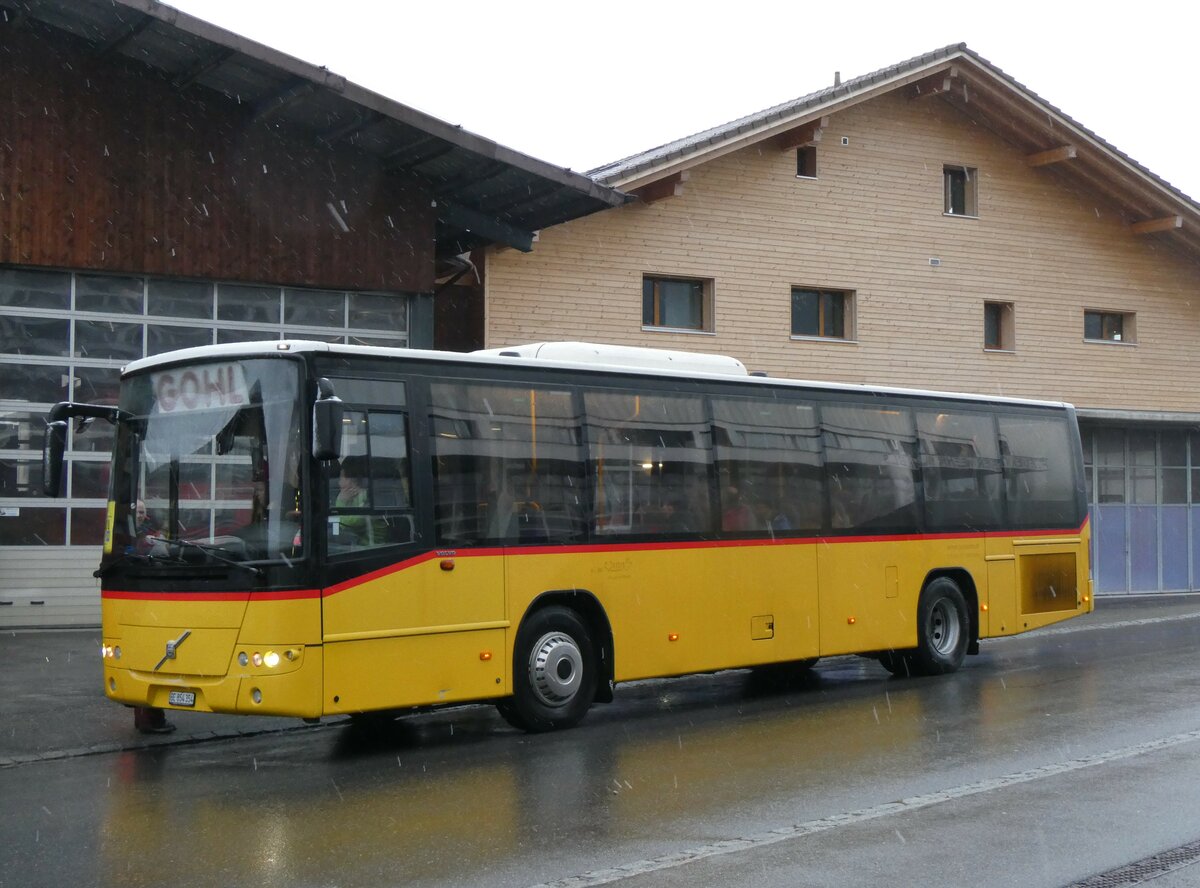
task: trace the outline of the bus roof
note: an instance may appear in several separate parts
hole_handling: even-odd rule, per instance
[[[335,354],[402,358],[424,362],[452,362],[490,366],[519,366],[659,377],[710,380],[755,385],[774,385],[850,393],[875,393],[1070,409],[1066,402],[972,393],[952,392],[867,384],[854,384],[750,374],[736,358],[719,355],[579,342],[543,342],[463,353],[394,347],[346,345],[306,340],[268,340],[195,347],[163,353],[133,361],[121,369],[123,376],[170,365],[224,358],[244,358],[315,352]]]

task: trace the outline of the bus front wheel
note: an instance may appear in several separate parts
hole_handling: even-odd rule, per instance
[[[970,622],[965,598],[956,582],[948,577],[937,577],[930,581],[921,592],[917,612],[917,647],[911,650],[886,652],[880,656],[881,663],[895,675],[936,675],[954,672],[961,666],[970,642]]]
[[[512,697],[498,703],[500,714],[513,726],[529,732],[542,732],[575,726],[584,717],[595,695],[598,677],[594,645],[587,627],[575,611],[559,606],[550,606],[535,612],[526,619],[517,634],[513,667],[514,685]]]

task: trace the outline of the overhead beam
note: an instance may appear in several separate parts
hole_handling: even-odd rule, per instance
[[[910,99],[919,99],[946,93],[950,91],[959,75],[959,69],[954,65],[912,83],[907,87]]]
[[[1077,158],[1077,150],[1075,145],[1064,145],[1060,147],[1028,155],[1026,157],[1026,164],[1031,167],[1039,167],[1075,159]]]
[[[237,52],[231,47],[219,47],[214,51],[198,59],[194,64],[175,75],[171,82],[174,89],[181,91],[209,72],[217,68]]]
[[[648,204],[671,197],[683,195],[683,185],[690,177],[689,171],[681,171],[639,188],[633,189],[632,193],[638,197],[643,203]]]
[[[1148,234],[1181,229],[1183,225],[1183,219],[1181,215],[1174,215],[1135,223],[1130,227],[1135,234]]]
[[[775,143],[780,151],[787,151],[804,146],[814,144],[820,141],[824,131],[829,125],[831,117],[823,116],[817,120],[811,121],[786,131],[775,137]]]
[[[338,126],[332,128],[317,136],[318,141],[324,144],[329,145],[347,138],[382,121],[385,117],[382,113],[374,111],[360,113],[350,120]]]
[[[138,20],[131,24],[125,26],[113,37],[95,49],[94,54],[98,57],[103,57],[116,52],[123,46],[134,39],[157,20],[149,14],[143,14]]]
[[[438,219],[449,225],[469,231],[493,242],[503,244],[524,252],[531,252],[534,239],[534,234],[503,222],[493,217],[439,198],[436,202],[435,213]]]
[[[312,93],[317,89],[317,84],[306,78],[293,78],[288,81],[273,95],[262,100],[256,105],[252,114],[252,121],[259,122],[266,120]]]

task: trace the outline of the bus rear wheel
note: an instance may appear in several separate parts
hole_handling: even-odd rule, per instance
[[[965,598],[956,582],[948,577],[937,577],[927,583],[920,595],[917,612],[918,643],[916,649],[901,651],[889,651],[880,655],[881,664],[896,676],[949,674],[961,666],[970,642],[970,622]]]
[[[513,726],[528,732],[542,732],[571,727],[583,719],[595,695],[598,677],[594,645],[587,627],[575,611],[559,606],[551,606],[537,611],[526,619],[517,634],[513,665],[514,686],[512,697],[498,703],[499,713]]]

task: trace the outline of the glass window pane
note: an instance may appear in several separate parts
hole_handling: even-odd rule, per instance
[[[221,328],[217,330],[217,342],[221,344],[228,343],[239,343],[257,341],[272,341],[280,339],[279,332],[263,330],[229,329]]]
[[[386,338],[359,336],[349,336],[349,344],[356,345],[397,348],[405,348],[408,344],[406,339],[394,338]]]
[[[663,280],[659,282],[659,297],[661,304],[661,322],[663,326],[687,329],[703,329],[702,308],[703,300],[701,283],[696,281]]]
[[[1102,327],[1101,314],[1094,312],[1085,312],[1085,338],[1099,340],[1102,336]]]
[[[844,295],[840,293],[822,293],[822,299],[824,316],[822,334],[827,337],[838,338],[845,338],[844,325]]]
[[[1153,504],[1157,502],[1156,471],[1152,468],[1132,468],[1130,472],[1130,502],[1138,504]]]
[[[23,460],[7,458],[0,460],[0,497],[42,497],[42,465],[40,460]]]
[[[79,311],[99,312],[142,315],[143,311],[143,301],[144,283],[142,278],[109,276],[101,276],[78,274],[76,278],[76,289],[75,308]]]
[[[1139,466],[1153,466],[1157,464],[1156,447],[1156,437],[1155,432],[1142,430],[1129,430],[1129,455],[1130,465]]]
[[[70,306],[70,274],[66,272],[0,268],[0,305],[13,307],[68,310]]]
[[[103,508],[77,508],[70,509],[71,535],[71,545],[102,545],[107,515],[107,510]]]
[[[1109,468],[1101,467],[1096,470],[1099,489],[1096,498],[1096,502],[1102,504],[1119,504],[1126,502],[1125,491],[1125,468]]]
[[[224,320],[246,322],[276,324],[280,323],[280,292],[278,288],[248,286],[228,284],[219,284],[218,289],[218,318]]]
[[[345,294],[341,292],[313,290],[285,290],[284,323],[298,326],[343,327],[345,322]]]
[[[723,511],[723,528],[729,530],[753,530],[774,535],[793,530],[817,530],[822,526],[824,515],[824,496],[820,457],[820,438],[814,409],[810,404],[748,399],[713,399],[712,406],[716,439],[716,454]],[[680,515],[681,522],[691,520],[685,515]]]
[[[932,412],[919,411],[916,416],[920,447],[920,460],[925,488],[926,522],[930,530],[985,529],[1000,523],[1002,499],[1002,467],[993,419],[988,415],[944,411]]]
[[[288,339],[305,340],[338,344],[344,344],[346,338],[344,333],[316,332],[291,329],[285,329],[283,332],[283,338]]]
[[[1002,416],[998,420],[1001,456],[1003,460],[1010,521],[1019,526],[1056,526],[1073,525],[1082,520],[1076,505],[1074,481],[1073,450],[1069,443],[1071,438],[1066,420],[1060,417]]]
[[[208,319],[212,318],[213,298],[213,284],[204,282],[159,280],[151,279],[148,283],[148,314],[153,315],[201,319]]]
[[[916,437],[911,415],[907,409],[831,405],[820,408],[832,526],[836,529],[862,528],[883,530],[914,531],[919,527],[916,500]]]
[[[1167,504],[1182,504],[1187,502],[1187,470],[1182,468],[1166,468],[1161,470],[1161,491],[1160,502]]]
[[[383,330],[391,332],[403,332],[407,330],[408,300],[406,296],[356,293],[349,293],[349,327]]]
[[[73,400],[91,403],[116,404],[118,400],[120,371],[114,367],[92,367],[76,366],[74,372],[74,385]]]
[[[68,367],[59,365],[39,365],[0,363],[0,399],[48,403],[52,404],[67,399],[69,376]]]
[[[1163,466],[1186,467],[1186,445],[1187,433],[1182,431],[1168,430],[1160,432],[1161,461]]]
[[[75,356],[97,359],[132,360],[143,356],[143,329],[141,324],[98,321],[75,320]]]
[[[33,508],[23,507],[0,510],[0,545],[21,546],[46,545],[64,545],[66,540],[66,508]]]
[[[589,392],[584,394],[589,430],[595,506],[594,527],[599,534],[658,535],[664,533],[711,533],[715,522],[710,491],[712,455],[711,430],[701,398],[633,394],[621,392]]]
[[[46,421],[46,413],[15,410],[0,410],[0,450],[19,450],[40,453],[43,445]]]
[[[154,355],[177,349],[211,344],[213,335],[210,328],[202,326],[173,326],[152,324],[147,326],[147,355]]]
[[[1086,427],[1081,427],[1080,431],[1084,465],[1089,466],[1093,465],[1094,456],[1093,451],[1093,445],[1095,437],[1095,433],[1093,429]]]
[[[820,295],[817,291],[793,289],[792,294],[792,335],[817,336],[820,332],[819,320],[820,316]]]
[[[8,315],[0,315],[0,352],[11,354],[28,355],[65,356],[70,353],[69,323],[68,319],[48,318],[25,318]]]
[[[1101,428],[1096,431],[1095,436],[1097,452],[1096,459],[1096,464],[1100,466],[1125,466],[1125,433],[1123,429]]]
[[[570,392],[476,383],[431,385],[435,486],[435,521],[439,542],[502,541],[521,543],[578,540],[584,535],[587,517],[584,511],[584,466],[579,437],[579,420]],[[377,414],[371,413],[371,423],[378,423]]]
[[[108,495],[110,468],[110,464],[106,462],[99,462],[72,460],[70,464],[72,477],[71,496],[75,498],[98,499],[106,499]]]

